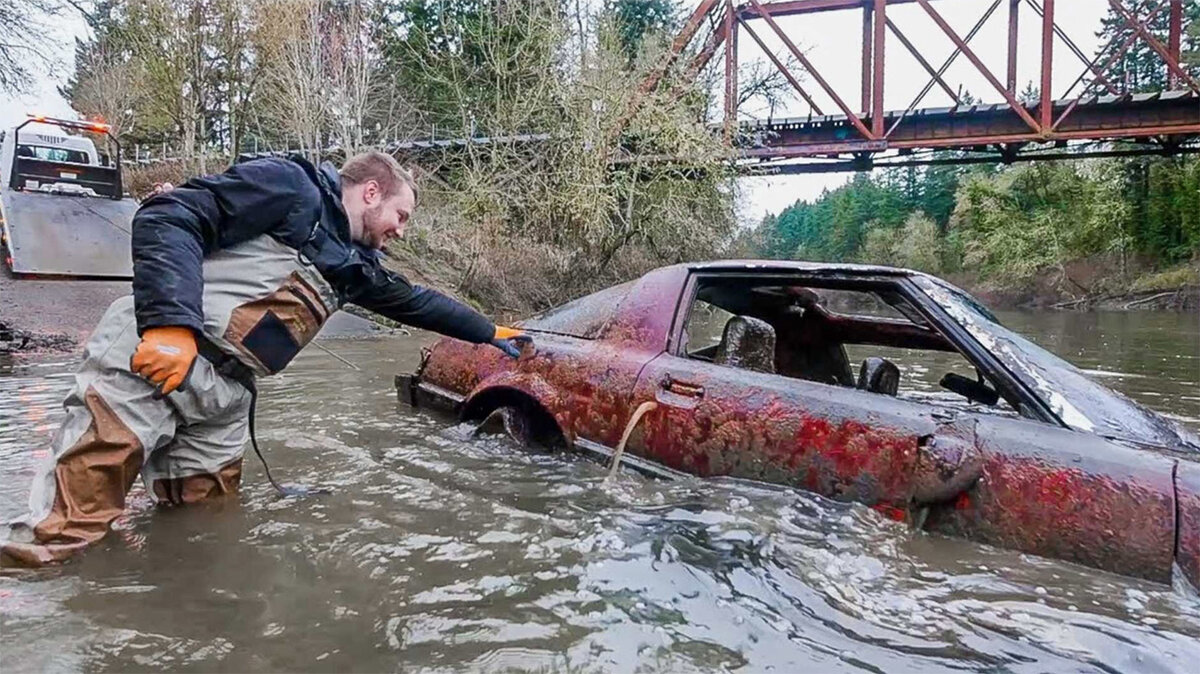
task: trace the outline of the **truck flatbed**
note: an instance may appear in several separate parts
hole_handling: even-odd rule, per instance
[[[0,215],[11,261],[12,273],[19,275],[89,277],[123,279],[132,278],[131,239],[131,220],[139,204],[132,199],[114,199],[12,190],[0,188]]]

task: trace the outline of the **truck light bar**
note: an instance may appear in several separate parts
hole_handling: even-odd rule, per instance
[[[68,129],[90,131],[100,133],[106,133],[111,129],[110,125],[102,122],[93,121],[70,120],[26,113],[29,120],[34,122],[52,124]]]

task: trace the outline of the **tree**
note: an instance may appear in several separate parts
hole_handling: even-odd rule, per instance
[[[612,17],[622,50],[631,65],[641,53],[644,41],[649,35],[668,32],[676,26],[678,13],[678,3],[671,0],[606,0],[605,12]]]
[[[248,3],[243,0],[214,0],[212,20],[216,26],[210,50],[213,55],[212,77],[209,85],[213,90],[212,96],[216,103],[209,126],[213,129],[215,143],[235,157],[240,153],[254,113],[255,96],[261,84],[266,64],[254,47],[255,34],[259,27],[256,22],[257,3]]]
[[[1113,62],[1105,76],[1108,80],[1129,93],[1160,91],[1166,89],[1168,72],[1163,60],[1143,38],[1137,37],[1127,51]],[[1125,22],[1116,9],[1110,7],[1097,34],[1101,46],[1099,63],[1105,63],[1115,50],[1137,32]],[[1195,27],[1200,21],[1200,2],[1183,2],[1184,23],[1188,29],[1186,35],[1185,55],[1193,76],[1200,76],[1200,64],[1194,62],[1190,55],[1200,48],[1200,37]],[[1143,20],[1162,5],[1162,0],[1127,0],[1122,4],[1136,19]],[[1151,33],[1161,37],[1169,31],[1170,11],[1159,11],[1149,23],[1148,27]],[[1106,93],[1106,89],[1099,81],[1093,80],[1089,85],[1088,91],[1095,94]]]
[[[14,94],[27,91],[32,84],[35,70],[50,65],[42,47],[48,38],[48,24],[52,17],[61,11],[62,6],[59,0],[0,0],[0,92]]]
[[[907,219],[893,245],[892,258],[897,265],[934,274],[942,272],[941,250],[942,243],[938,228],[934,221],[922,212],[918,211],[912,213]]]
[[[257,36],[259,54],[268,64],[264,79],[264,103],[260,112],[288,141],[296,143],[300,151],[315,156],[326,144],[330,100],[326,88],[322,31],[324,0],[264,0],[259,9],[262,20],[261,29]]]
[[[883,226],[878,223],[871,223],[865,234],[862,247],[858,255],[858,261],[862,263],[891,266],[896,264],[894,252],[896,244],[895,229]]]
[[[1200,20],[1193,20],[1189,25],[1186,32],[1187,38],[1187,42],[1186,49],[1183,50],[1183,60],[1194,70],[1200,70]]]
[[[107,123],[113,136],[120,140],[134,131],[134,123],[138,118],[138,107],[144,99],[144,73],[122,36],[123,17],[118,7],[120,0],[106,0],[96,3],[84,16],[92,33],[88,40],[76,39],[74,62],[74,71],[65,85],[59,88],[59,92],[82,117]]]

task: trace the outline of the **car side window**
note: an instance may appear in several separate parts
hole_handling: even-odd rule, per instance
[[[956,348],[894,287],[865,284],[859,289],[839,279],[835,289],[788,279],[741,277],[701,279],[686,317],[678,355],[725,367],[746,369],[787,378],[862,390],[870,393],[943,406],[962,407],[1014,417],[1017,413],[997,394],[996,390]]]
[[[726,324],[735,314],[702,300],[695,300],[689,312],[683,335],[683,352],[690,357],[711,361],[713,354],[722,338]]]

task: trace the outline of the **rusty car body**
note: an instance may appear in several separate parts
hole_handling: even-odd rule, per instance
[[[1083,372],[1007,329],[971,296],[939,279],[913,271],[871,266],[767,261],[724,261],[664,267],[517,324],[534,338],[516,361],[493,348],[442,338],[427,351],[417,372],[397,377],[398,395],[409,404],[450,409],[464,419],[481,420],[501,409],[511,413],[509,430],[524,441],[554,443],[610,458],[637,407],[656,403],[629,435],[623,463],[651,474],[723,475],[789,485],[839,500],[861,502],[922,531],[960,537],[1161,582],[1179,578],[1200,587],[1200,438],[1087,377]],[[916,379],[919,368],[901,368],[880,353],[901,360],[917,350],[955,363],[937,385],[901,392],[901,381]],[[866,353],[856,377],[848,355],[853,350]]]

